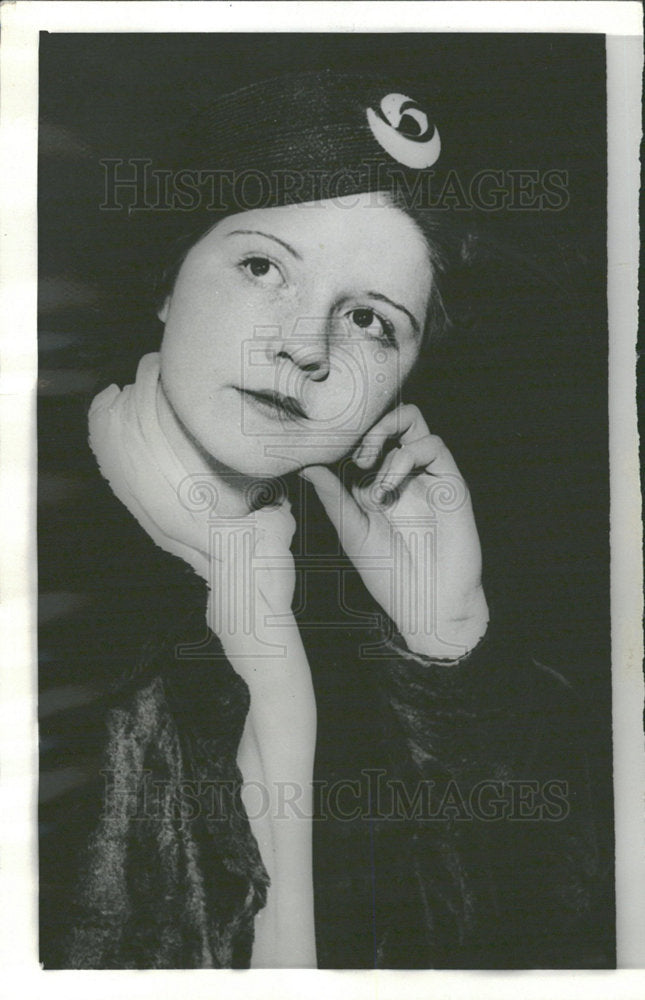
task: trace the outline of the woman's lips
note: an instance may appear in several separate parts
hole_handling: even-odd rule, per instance
[[[284,395],[272,390],[261,390],[237,389],[241,394],[259,410],[273,419],[285,419],[296,420],[307,419],[307,414],[298,401],[293,397]]]

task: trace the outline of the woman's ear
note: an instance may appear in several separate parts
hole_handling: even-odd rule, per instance
[[[166,323],[169,311],[171,299],[171,295],[168,295],[165,300],[163,304],[158,311],[157,315],[160,321],[165,324]]]

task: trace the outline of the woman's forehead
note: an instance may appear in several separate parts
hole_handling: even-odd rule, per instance
[[[222,228],[233,227],[238,223],[256,220],[268,220],[277,225],[293,226],[307,229],[315,225],[322,228],[340,228],[345,220],[351,227],[357,224],[396,225],[404,229],[414,230],[414,223],[402,210],[394,206],[386,192],[367,192],[359,194],[324,200],[297,203],[281,206],[251,209],[229,216],[220,224]]]
[[[386,258],[405,258],[408,263],[415,260],[420,263],[429,258],[428,248],[423,236],[411,218],[392,204],[381,191],[328,200],[249,210],[226,217],[212,232],[213,242],[219,242],[231,236],[267,235],[282,239],[303,258],[310,254],[321,256],[321,250],[351,256],[372,257],[375,263]]]

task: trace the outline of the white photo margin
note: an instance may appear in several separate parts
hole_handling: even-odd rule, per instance
[[[0,157],[1,253],[0,492],[0,660],[2,664],[0,710],[2,857],[0,889],[0,952],[4,981],[21,997],[141,998],[190,994],[194,1000],[211,996],[216,985],[208,972],[42,972],[37,959],[36,732],[36,643],[35,430],[36,348],[38,32],[150,32],[309,31],[595,32],[607,35],[608,81],[608,294],[610,339],[611,575],[618,960],[619,972],[532,972],[510,973],[444,972],[220,972],[216,986],[219,996],[272,997],[345,995],[349,997],[462,997],[501,1000],[521,992],[526,1000],[545,996],[630,999],[643,996],[645,957],[645,758],[643,751],[642,533],[635,384],[638,276],[639,145],[641,136],[642,5],[628,2],[209,3],[179,2],[32,2],[2,3]]]

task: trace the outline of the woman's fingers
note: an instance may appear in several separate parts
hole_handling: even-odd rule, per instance
[[[371,497],[386,504],[389,497],[398,490],[410,474],[425,472],[438,481],[443,475],[453,479],[460,476],[453,458],[440,437],[431,434],[421,413],[415,405],[401,406],[385,415],[368,433],[353,458],[359,467],[368,468],[373,466],[386,441],[394,437],[398,437],[398,446],[388,453],[382,463],[370,488]]]
[[[401,436],[414,425],[415,421],[419,418],[423,419],[417,407],[410,405],[402,405],[385,414],[365,435],[360,446],[354,454],[354,462],[362,468],[369,468],[374,464],[385,443],[389,438]]]
[[[354,454],[354,461],[361,468],[372,468],[388,439],[398,438],[399,451],[405,451],[406,458],[391,458],[399,453],[394,452],[387,456],[379,473],[379,478],[386,469],[391,469],[397,477],[397,483],[414,468],[425,469],[431,474],[439,475],[445,472],[453,474],[458,473],[456,463],[440,437],[431,434],[421,412],[416,406],[409,404],[400,406],[384,415],[366,434],[360,446]],[[403,471],[401,476],[398,475],[399,467]]]
[[[453,458],[440,437],[431,434],[419,409],[413,405],[402,405],[384,415],[368,432],[354,454],[354,461],[359,468],[372,468],[386,441],[398,438],[398,446],[389,450],[370,484],[356,485],[350,494],[338,477],[325,466],[309,466],[300,474],[312,483],[347,552],[355,549],[363,539],[368,522],[381,505],[385,514],[398,493],[403,497],[408,494],[404,487],[406,480],[424,473],[430,478],[426,481],[434,493],[422,494],[414,501],[432,505],[438,498],[440,511],[446,503],[452,508],[451,499],[453,492],[461,507],[467,496],[467,491]]]
[[[394,449],[387,457],[375,478],[371,489],[376,498],[387,499],[390,494],[394,493],[413,470],[417,464],[415,456],[412,451],[405,448]]]

